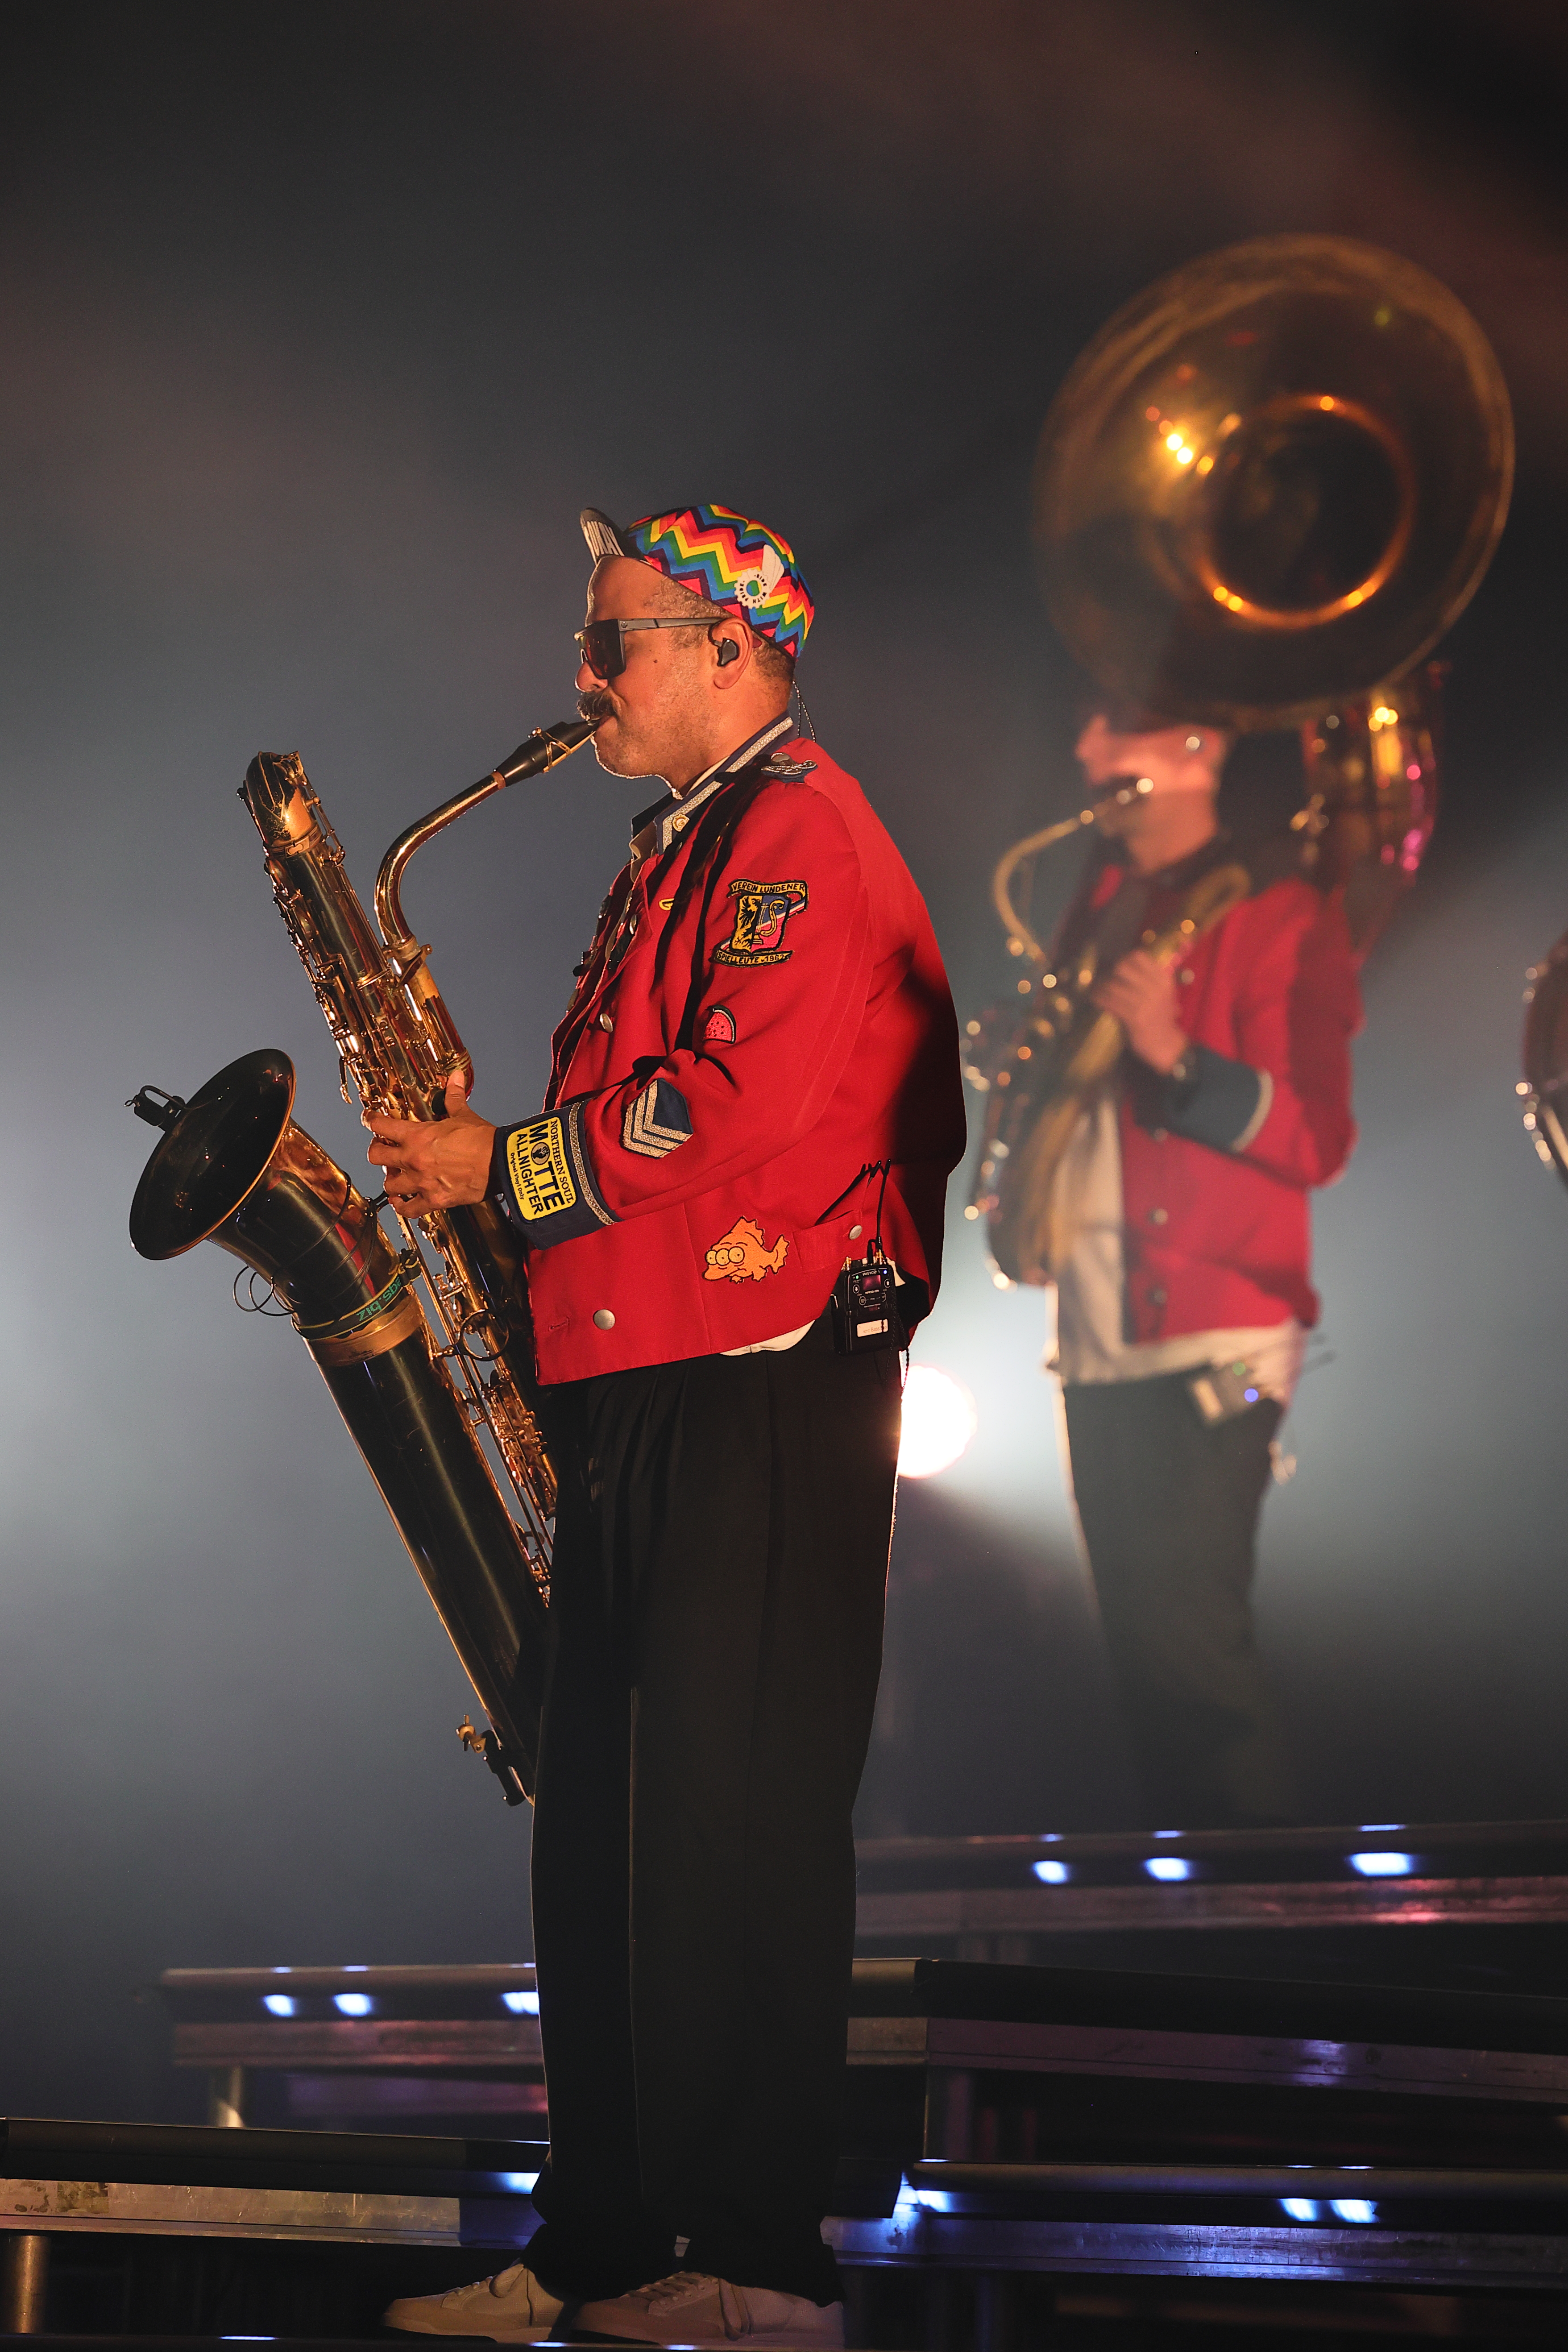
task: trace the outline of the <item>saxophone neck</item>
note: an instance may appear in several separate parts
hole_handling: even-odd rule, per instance
[[[516,782],[543,773],[580,747],[594,732],[594,722],[577,720],[536,730],[494,771],[406,829],[391,846],[383,860],[374,889],[376,921],[388,949],[402,961],[418,952],[401,905],[401,885],[406,866],[418,849],[473,808]]]

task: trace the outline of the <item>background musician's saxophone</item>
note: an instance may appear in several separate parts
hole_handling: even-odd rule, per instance
[[[186,1103],[144,1087],[131,1106],[165,1133],[139,1182],[131,1219],[132,1243],[145,1257],[166,1258],[210,1238],[263,1277],[294,1319],[354,1436],[490,1722],[486,1732],[459,1731],[489,1761],[512,1804],[532,1792],[542,1689],[555,1484],[529,1397],[531,1337],[520,1318],[519,1253],[503,1218],[487,1204],[405,1219],[392,1203],[368,1201],[290,1118],[295,1076],[286,1055],[264,1051],[230,1065]],[[444,1117],[447,1082],[472,1066],[401,906],[401,877],[413,853],[456,818],[518,779],[542,773],[589,738],[588,722],[539,730],[501,766],[401,835],[383,861],[374,890],[375,928],[347,878],[341,845],[296,755],[258,755],[240,792],[263,839],[275,898],[338,1047],[344,1097],[369,1113],[420,1120]],[[404,1246],[395,1251],[379,1222],[381,1206],[392,1206]]]

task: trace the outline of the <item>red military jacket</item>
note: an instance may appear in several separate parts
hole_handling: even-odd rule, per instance
[[[1309,1189],[1331,1182],[1344,1169],[1356,1138],[1351,1106],[1350,1040],[1361,1024],[1360,999],[1342,901],[1293,875],[1258,890],[1191,943],[1175,963],[1179,1021],[1195,1047],[1186,1082],[1162,1080],[1128,1055],[1120,1116],[1126,1284],[1125,1334],[1130,1341],[1157,1340],[1205,1330],[1263,1327],[1292,1317],[1310,1327],[1320,1308],[1310,1277]],[[1199,860],[1157,878],[1145,919],[1156,930],[1173,919]],[[1131,877],[1114,864],[1100,873],[1088,904],[1101,911]]]
[[[547,1383],[744,1347],[810,1323],[823,1311],[844,1258],[867,1253],[877,1232],[900,1271],[938,1287],[946,1176],[963,1154],[964,1134],[955,1013],[928,913],[903,860],[856,782],[780,719],[679,801],[670,796],[639,820],[630,859],[611,888],[568,1013],[555,1034],[553,1072],[542,1116],[497,1133],[491,1195],[524,1236],[539,1377]]]

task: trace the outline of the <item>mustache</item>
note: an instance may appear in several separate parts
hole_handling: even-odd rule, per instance
[[[581,719],[595,724],[616,714],[613,698],[603,689],[593,689],[578,695],[578,711]]]

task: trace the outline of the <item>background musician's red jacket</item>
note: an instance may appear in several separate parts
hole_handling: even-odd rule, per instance
[[[1177,960],[1178,1020],[1195,1047],[1194,1075],[1184,1085],[1161,1080],[1130,1056],[1121,1110],[1127,1339],[1143,1342],[1200,1331],[1264,1327],[1291,1317],[1310,1327],[1320,1312],[1310,1277],[1309,1189],[1331,1182],[1343,1170],[1356,1138],[1351,1106],[1350,1040],[1361,1024],[1360,998],[1341,900],[1292,876],[1256,891],[1195,940]],[[1149,926],[1161,929],[1177,912],[1196,860],[1163,877],[1148,909]],[[1113,864],[1100,873],[1088,904],[1098,914],[1128,879],[1125,869]]]
[[[528,1282],[540,1377],[548,1383],[748,1346],[812,1322],[823,1311],[844,1258],[866,1252],[876,1231],[900,1272],[938,1286],[945,1183],[965,1141],[956,1025],[946,978],[925,907],[902,858],[854,780],[779,719],[679,801],[668,797],[638,822],[630,859],[612,887],[567,1015],[555,1035],[553,1073],[543,1115],[497,1134],[491,1195],[528,1239]]]

